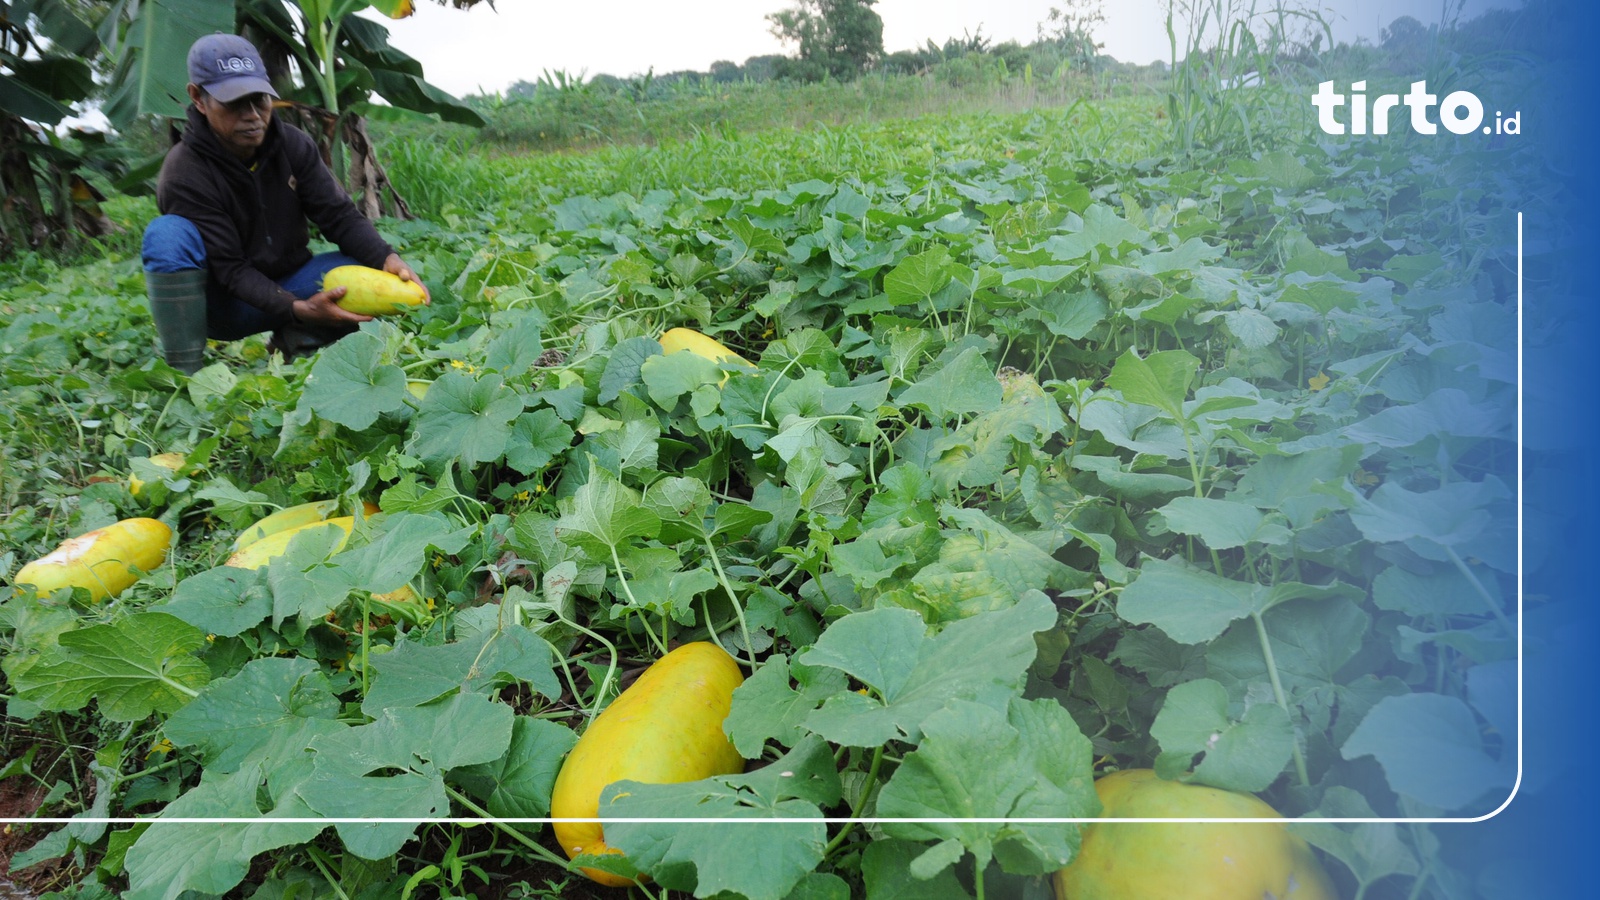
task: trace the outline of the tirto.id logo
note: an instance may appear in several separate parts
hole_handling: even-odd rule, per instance
[[[1407,95],[1385,94],[1377,96],[1369,105],[1366,80],[1352,83],[1349,96],[1349,133],[1355,135],[1384,135],[1390,132],[1390,116],[1396,106],[1402,104],[1408,108],[1411,129],[1421,135],[1437,135],[1439,124],[1453,134],[1464,135],[1479,131],[1484,134],[1520,135],[1520,111],[1512,111],[1508,116],[1496,109],[1493,126],[1485,124],[1485,109],[1480,99],[1473,93],[1463,90],[1452,92],[1441,99],[1428,92],[1426,81],[1413,82]],[[1334,92],[1334,81],[1323,81],[1311,101],[1318,111],[1318,125],[1328,135],[1346,135],[1346,124],[1339,119],[1337,111],[1346,104],[1347,95]],[[1438,122],[1430,120],[1430,109],[1438,109]]]

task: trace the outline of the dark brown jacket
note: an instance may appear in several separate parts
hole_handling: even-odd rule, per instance
[[[277,317],[289,317],[295,297],[274,281],[290,275],[311,259],[307,219],[316,225],[322,236],[365,265],[380,269],[392,250],[339,186],[307,133],[273,119],[252,168],[231,155],[215,136],[203,115],[191,104],[185,133],[167,154],[157,182],[158,210],[190,220],[202,234],[211,278],[236,297]]]

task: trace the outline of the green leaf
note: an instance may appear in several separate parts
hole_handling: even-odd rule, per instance
[[[1098,325],[1105,320],[1110,310],[1105,298],[1093,291],[1086,290],[1073,293],[1055,291],[1027,299],[1028,304],[1050,333],[1074,341],[1082,340]]]
[[[1008,609],[978,615],[952,623],[936,636],[928,638],[920,616],[908,610],[881,608],[849,615],[831,625],[796,661],[808,665],[839,669],[874,689],[874,697],[848,692],[834,695],[805,719],[804,727],[838,744],[870,748],[901,739],[916,743],[921,733],[921,722],[954,699],[972,700],[999,709],[1017,692],[1037,649],[1032,633],[1054,626],[1057,610],[1043,594],[1033,590]]]
[[[329,561],[338,532],[333,526],[310,528],[292,537],[285,553],[269,562],[266,578],[273,592],[273,623],[276,628],[289,618],[297,617],[308,626],[342,604],[353,591],[390,592],[410,582],[423,568],[429,546],[450,554],[460,551],[471,537],[468,529],[451,530],[438,516],[399,512],[382,522],[382,530],[369,545],[345,552]]]
[[[1431,437],[1452,437],[1456,438],[1509,436],[1508,430],[1513,423],[1508,410],[1497,410],[1494,406],[1480,402],[1475,403],[1465,392],[1452,388],[1437,390],[1416,403],[1386,408],[1345,428],[1343,434],[1352,441],[1394,449],[1411,447]]]
[[[782,255],[787,250],[782,240],[775,235],[756,226],[746,217],[724,220],[734,239],[745,248],[752,252],[763,252],[775,255]],[[742,251],[735,255],[743,255]]]
[[[1430,573],[1414,572],[1393,564],[1378,574],[1372,585],[1372,600],[1379,609],[1398,611],[1414,617],[1455,616],[1474,616],[1483,614],[1484,603],[1477,591],[1479,587],[1488,590],[1498,603],[1502,601],[1498,580],[1481,578],[1476,585],[1454,567],[1440,568]]]
[[[1510,788],[1516,776],[1514,760],[1495,761],[1484,750],[1477,722],[1467,704],[1454,697],[1431,693],[1415,693],[1384,698],[1375,705],[1340,750],[1345,759],[1353,760],[1369,754],[1378,760],[1393,790],[1430,807],[1449,812],[1483,800],[1491,808],[1498,803],[1493,793]]]
[[[553,672],[554,652],[550,645],[524,626],[509,625],[504,628],[438,646],[424,646],[408,640],[396,644],[393,651],[371,659],[377,676],[362,703],[362,710],[374,718],[389,708],[421,706],[450,692],[487,693],[505,685],[526,682],[547,699],[559,699],[563,691]]]
[[[153,115],[181,118],[187,103],[187,70],[183,64],[190,46],[202,36],[217,32],[234,33],[236,12],[232,5],[201,0],[149,0],[138,5],[138,14],[123,32],[122,39],[115,47],[116,70],[108,82],[113,86],[103,109],[113,123],[121,127],[142,116]]]
[[[473,536],[473,529],[465,527],[451,530],[449,521],[441,516],[410,513],[396,513],[381,524],[381,530],[367,546],[344,552],[338,557],[341,570],[347,576],[352,589],[362,589],[377,593],[393,591],[410,582],[424,568],[429,547],[451,554],[461,551]]]
[[[892,301],[899,305],[917,305],[932,301],[932,296],[952,281],[952,267],[947,247],[936,245],[925,252],[906,257],[884,277],[884,289]]]
[[[786,747],[795,745],[805,734],[803,724],[806,718],[824,699],[845,690],[848,684],[846,676],[836,669],[791,664],[784,654],[774,654],[734,691],[731,709],[724,723],[724,729],[742,756],[748,759],[759,758],[765,741],[773,738]],[[790,686],[791,668],[799,689]]]
[[[128,850],[125,859],[129,888],[124,896],[132,900],[176,900],[188,891],[217,895],[225,893],[244,880],[252,860],[261,853],[311,841],[327,826],[317,823],[274,823],[274,817],[310,817],[314,815],[294,794],[275,799],[271,813],[263,814],[257,800],[265,774],[258,762],[232,774],[221,775],[207,770],[200,784],[163,808],[161,818],[242,818],[256,821],[224,827],[202,824],[157,824],[145,830]]]
[[[305,658],[267,658],[254,659],[234,676],[209,684],[194,701],[176,712],[163,726],[164,735],[178,747],[196,747],[206,760],[207,770],[236,771],[244,760],[286,730],[304,733],[306,738],[344,728],[336,720],[341,708],[327,679],[312,660]],[[307,731],[302,730],[309,720],[320,720]]]
[[[1269,601],[1267,589],[1257,585],[1229,580],[1189,566],[1180,559],[1145,560],[1140,568],[1139,576],[1124,589],[1118,600],[1117,613],[1132,624],[1154,624],[1173,639],[1186,644],[1202,643],[1216,638],[1234,621],[1266,608]]]
[[[786,900],[850,900],[851,894],[849,883],[839,876],[832,873],[811,872],[804,876],[796,885]]]
[[[1116,360],[1112,372],[1106,379],[1106,385],[1121,392],[1124,400],[1157,408],[1175,421],[1183,419],[1183,404],[1188,395],[1189,387],[1200,363],[1197,358],[1183,350],[1159,351],[1141,359],[1131,347]]]
[[[640,495],[620,482],[608,471],[596,465],[591,465],[589,480],[560,505],[563,513],[556,526],[558,536],[566,543],[580,547],[598,559],[610,559],[613,552],[623,547],[632,539],[654,537],[659,533],[661,522],[657,515],[642,506]]]
[[[571,445],[575,432],[563,422],[555,411],[550,409],[540,409],[532,413],[524,413],[515,419],[505,450],[506,464],[524,475],[531,475],[544,469],[554,458],[567,450]]]
[[[252,570],[222,566],[187,577],[179,582],[170,601],[155,608],[175,616],[208,633],[223,636],[235,636],[257,625],[273,612],[273,595],[267,584],[267,569]]]
[[[510,747],[503,756],[490,762],[456,769],[453,775],[479,799],[491,815],[507,818],[537,818],[548,816],[554,782],[566,755],[576,743],[577,735],[571,730],[556,723],[519,715],[513,723]]]
[[[505,388],[501,375],[489,375],[476,379],[458,372],[449,372],[435,381],[430,387],[413,423],[412,450],[438,470],[451,460],[458,460],[463,471],[484,462],[493,462],[505,452],[511,433],[511,423],[522,413],[523,401],[515,391]],[[404,391],[403,376],[399,390]]]
[[[925,720],[923,740],[916,751],[907,755],[878,796],[878,815],[888,818],[1066,818],[1091,816],[1100,809],[1093,790],[1091,747],[1066,710],[1053,700],[1024,701],[1016,698],[1007,711],[958,699]],[[1078,832],[1073,827],[950,821],[909,823],[885,822],[881,827],[891,836],[919,840],[957,841],[975,856],[978,872],[997,856],[1006,870],[1015,874],[1048,874],[1068,864],[1077,852]],[[941,853],[936,864],[912,867],[913,875],[929,878],[960,856]]]
[[[1219,550],[1239,547],[1272,536],[1261,534],[1266,516],[1252,505],[1228,500],[1188,496],[1175,498],[1159,510],[1171,531],[1200,537],[1208,547]],[[1279,526],[1273,534],[1282,534],[1269,542],[1280,542],[1287,539],[1287,533]]]
[[[724,377],[717,363],[691,352],[685,350],[669,355],[657,355],[646,358],[640,368],[640,374],[652,401],[664,410],[672,411],[680,397],[703,385],[717,385]]]
[[[1181,684],[1168,691],[1163,706],[1150,728],[1151,735],[1159,742],[1165,754],[1181,756],[1186,764],[1196,756],[1204,755],[1194,774],[1194,781],[1227,790],[1255,793],[1270,787],[1291,759],[1295,737],[1288,715],[1277,705],[1259,704],[1249,707],[1239,721],[1229,717],[1227,690],[1218,682],[1204,679]]]
[[[301,399],[320,417],[357,431],[364,430],[373,424],[381,413],[396,411],[406,403],[406,374],[396,366],[382,362],[385,341],[376,333],[362,331],[345,337],[317,354]]]
[[[496,321],[494,334],[485,350],[485,365],[508,379],[518,378],[532,368],[543,351],[541,335],[545,320],[542,314],[524,310],[514,310],[503,319]]]
[[[1361,885],[1368,885],[1391,875],[1415,876],[1422,868],[1417,856],[1402,838],[1399,824],[1386,822],[1354,825],[1337,825],[1329,823],[1301,823],[1293,826],[1294,832],[1322,851],[1337,858],[1348,867]],[[1377,818],[1376,814],[1364,797],[1350,788],[1336,785],[1328,789],[1313,816],[1332,818]]]
[[[602,404],[608,404],[615,400],[625,388],[640,382],[642,367],[650,357],[662,355],[661,345],[654,338],[636,337],[622,341],[612,348],[607,358],[600,382],[598,400]]]
[[[969,347],[932,374],[922,378],[902,392],[897,399],[899,406],[918,406],[928,412],[934,421],[943,422],[956,416],[980,412],[997,407],[1002,401],[1002,388],[981,351]]]
[[[862,855],[862,872],[866,889],[866,900],[969,900],[970,896],[963,888],[954,871],[949,868],[943,869],[930,879],[919,879],[911,874],[912,863],[926,850],[924,845],[903,840],[887,839],[870,841]]]
[[[1376,542],[1402,542],[1417,538],[1447,547],[1469,541],[1492,523],[1492,516],[1482,508],[1486,501],[1482,486],[1471,482],[1452,482],[1432,491],[1412,492],[1393,482],[1385,482],[1367,499],[1358,499],[1350,512],[1351,520],[1366,538]]]
[[[750,775],[716,777],[688,783],[656,785],[625,781],[610,786],[601,793],[601,815],[627,818],[783,819],[788,821],[751,826],[725,822],[665,824],[610,822],[606,824],[606,842],[621,849],[640,871],[650,873],[662,886],[708,898],[727,892],[753,900],[784,900],[796,884],[822,861],[827,832],[817,805],[839,802],[838,779],[828,747],[813,737],[770,765]]]
[[[443,121],[480,128],[487,124],[480,114],[453,96],[415,75],[400,71],[372,69],[375,91],[393,106],[439,115]]]
[[[192,653],[205,645],[204,633],[173,615],[161,612],[135,613],[111,624],[93,626],[60,634],[57,645],[45,651],[39,661],[12,680],[18,697],[49,711],[76,711],[97,698],[101,716],[116,722],[137,722],[155,712],[172,713],[190,701],[209,679],[209,668]]]
[[[449,811],[442,772],[458,767],[490,763],[502,757],[510,746],[514,715],[509,707],[476,694],[463,693],[429,706],[385,709],[381,717],[370,724],[319,737],[310,744],[316,753],[312,775],[298,790],[309,808],[322,815],[334,818],[432,818]],[[412,823],[342,823],[335,826],[348,849],[365,859],[380,859],[397,852],[418,828]],[[374,774],[397,770],[396,774]]]

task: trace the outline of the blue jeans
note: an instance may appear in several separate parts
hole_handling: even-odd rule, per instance
[[[145,271],[165,273],[206,268],[206,253],[204,243],[196,226],[187,219],[173,215],[162,215],[151,221],[143,234],[142,257]],[[256,333],[278,329],[292,323],[288,318],[280,319],[231,295],[214,279],[209,279],[207,285],[206,325],[208,338],[227,341],[237,340]],[[277,281],[280,286],[301,299],[306,299],[319,291],[323,276],[331,269],[344,265],[360,265],[359,261],[339,252],[329,252],[315,256],[297,271]]]

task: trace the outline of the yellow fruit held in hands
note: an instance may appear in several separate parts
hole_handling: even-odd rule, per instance
[[[742,773],[745,763],[721,729],[731,707],[731,693],[744,679],[736,662],[716,645],[697,641],[677,648],[655,663],[594,720],[569,754],[554,784],[551,806],[552,818],[589,818],[598,816],[600,794],[607,785],[625,780],[654,784],[680,783],[717,775]],[[554,834],[568,856],[621,853],[605,843],[601,823],[555,823]],[[629,886],[631,880],[586,867],[582,872],[593,881],[612,886]]]
[[[231,555],[223,565],[247,569],[258,569],[266,565],[273,559],[285,553],[289,542],[294,536],[306,530],[327,525],[335,526],[340,530],[333,548],[335,553],[343,548],[354,526],[354,517],[348,516],[309,522],[274,533],[253,542]]]
[[[351,265],[336,267],[327,272],[322,281],[323,291],[345,286],[347,293],[336,302],[341,308],[363,315],[375,316],[392,315],[423,304],[425,295],[422,286],[415,282],[404,281],[397,276],[383,271],[362,266]]]
[[[282,509],[263,518],[241,531],[232,544],[233,550],[239,551],[262,539],[283,531],[324,520],[339,508],[338,498],[310,502]],[[375,515],[380,510],[373,504],[368,502],[364,504],[365,515]]]
[[[176,472],[187,461],[183,453],[169,452],[149,457],[150,462]],[[136,497],[140,496],[145,482],[135,474],[130,473],[128,479],[130,493]]]
[[[67,540],[49,554],[24,566],[13,580],[16,585],[32,585],[38,594],[45,595],[65,587],[83,587],[89,591],[92,603],[117,595],[138,579],[135,569],[147,572],[160,566],[166,559],[172,536],[171,529],[159,520],[133,517]]]
[[[1085,828],[1079,853],[1070,866],[1057,872],[1053,880],[1057,900],[1259,900],[1337,900],[1334,889],[1310,847],[1282,824],[1096,823]],[[1279,813],[1254,796],[1160,779],[1151,769],[1118,771],[1095,782],[1104,818],[1241,818],[1280,819]]]

